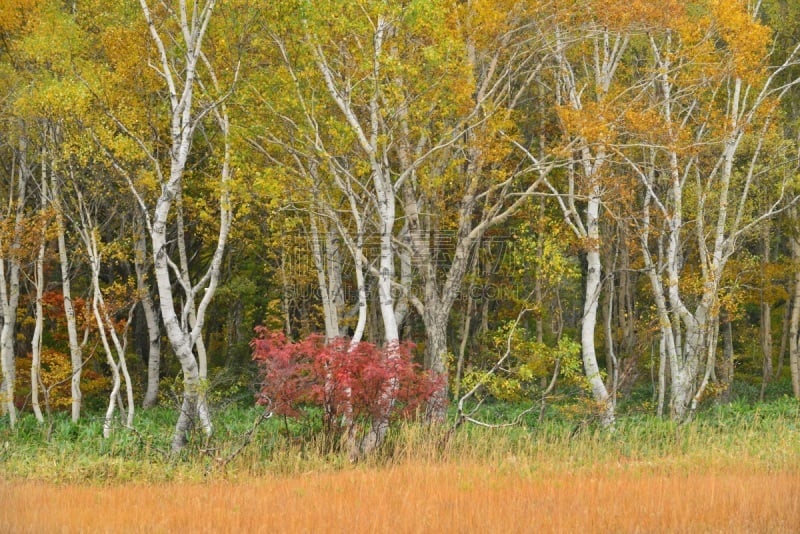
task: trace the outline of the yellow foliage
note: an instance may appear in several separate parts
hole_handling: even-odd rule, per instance
[[[771,39],[771,30],[754,19],[748,11],[747,1],[742,0],[710,0],[710,8],[716,30],[724,43],[730,56],[734,75],[751,82],[755,81],[761,72]]]
[[[38,8],[39,0],[3,0],[0,4],[0,33],[14,33],[22,30],[27,20],[34,16]]]
[[[41,374],[40,379],[45,391],[40,388],[39,398],[41,406],[45,405],[45,392],[49,389],[49,401],[51,409],[61,409],[68,408],[71,403],[71,365],[69,355],[54,349],[45,348],[41,355]],[[90,367],[84,367],[81,374],[81,388],[85,404],[90,398],[104,393],[110,386],[110,379],[99,374]],[[17,373],[15,387],[15,391],[18,397],[25,398],[31,393],[31,377],[30,372],[32,359],[30,353],[24,357],[17,359]]]

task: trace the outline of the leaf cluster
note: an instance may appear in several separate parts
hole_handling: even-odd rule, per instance
[[[423,372],[412,360],[412,344],[403,343],[381,349],[370,343],[362,342],[353,345],[343,337],[327,343],[321,335],[311,335],[298,342],[292,342],[281,332],[270,332],[264,327],[256,327],[257,336],[251,343],[253,358],[259,365],[262,381],[257,403],[269,406],[274,413],[293,418],[304,416],[304,408],[317,407],[322,409],[325,430],[332,435],[339,435],[357,422],[366,422],[389,415],[390,419],[406,419],[413,416],[419,407],[430,399],[439,386],[439,380],[429,373]]]

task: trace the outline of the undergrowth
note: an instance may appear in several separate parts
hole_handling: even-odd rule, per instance
[[[693,422],[682,425],[648,415],[634,414],[620,417],[613,431],[603,430],[588,420],[569,419],[552,412],[539,425],[537,417],[522,420],[520,425],[503,429],[463,425],[454,431],[450,426],[431,427],[418,423],[403,423],[393,429],[380,452],[354,466],[391,466],[411,462],[436,463],[478,463],[491,465],[500,470],[537,473],[561,470],[637,469],[647,471],[685,469],[693,472],[730,466],[752,466],[754,470],[800,469],[800,403],[787,397],[761,405],[735,403],[703,411]],[[61,483],[186,482],[219,479],[232,480],[338,470],[353,466],[344,452],[337,452],[307,423],[273,417],[256,426],[263,409],[230,406],[214,415],[215,434],[209,441],[196,432],[185,451],[176,456],[167,454],[175,415],[172,410],[161,408],[137,413],[134,431],[117,426],[110,439],[102,439],[102,415],[88,415],[74,425],[65,414],[57,414],[50,425],[39,425],[32,416],[23,416],[13,431],[0,421],[0,478],[40,480]],[[512,420],[523,408],[512,405],[496,405],[486,408],[484,420]],[[245,444],[247,433],[252,431],[252,441]]]

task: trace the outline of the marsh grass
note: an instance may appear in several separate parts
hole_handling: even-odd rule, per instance
[[[589,423],[547,419],[543,425],[497,429],[463,426],[456,431],[413,423],[403,423],[392,431],[382,451],[360,464],[376,468],[413,462],[431,465],[458,462],[499,465],[511,458],[522,459],[531,470],[592,470],[598,468],[672,466],[698,471],[740,465],[769,470],[799,469],[800,465],[800,403],[785,399],[756,407],[737,405],[721,407],[708,411],[692,423],[680,426],[670,421],[642,415],[620,418],[614,431],[608,432]],[[0,427],[0,468],[3,478],[68,483],[88,483],[232,480],[253,477],[335,471],[352,468],[346,453],[333,451],[320,435],[296,423],[287,434],[282,420],[269,419],[255,429],[252,442],[232,458],[261,412],[257,408],[230,407],[215,417],[215,436],[209,443],[195,434],[184,452],[175,457],[167,455],[174,413],[163,409],[152,410],[138,416],[135,433],[118,427],[108,441],[102,438],[100,418],[88,417],[74,425],[64,416],[54,421],[51,432],[37,424],[32,417],[23,417],[15,431]]]
[[[265,477],[236,482],[133,484],[105,486],[63,485],[23,482],[0,482],[0,532],[367,532],[372,533],[445,532],[796,532],[800,510],[800,471],[756,473],[740,468],[718,472],[693,473],[587,470],[576,472],[553,470],[544,473],[531,469],[527,459],[517,459],[512,466],[468,462],[431,464],[415,462],[379,467],[360,467],[332,472]]]
[[[90,417],[76,425],[59,418],[48,432],[29,418],[23,418],[15,431],[0,427],[0,532],[191,532],[429,532],[602,532],[797,532],[800,521],[800,404],[785,398],[763,406],[734,405],[712,409],[684,426],[644,415],[621,417],[612,433],[586,422],[551,419],[541,425],[497,429],[463,426],[454,432],[409,422],[394,428],[380,453],[354,465],[345,454],[334,451],[313,430],[296,423],[286,432],[284,422],[272,419],[255,428],[252,442],[227,463],[219,461],[238,449],[259,415],[258,410],[232,407],[216,415],[216,437],[208,443],[195,435],[184,453],[175,457],[165,456],[174,415],[168,410],[153,410],[138,417],[135,433],[118,427],[109,441],[101,438],[101,421]]]

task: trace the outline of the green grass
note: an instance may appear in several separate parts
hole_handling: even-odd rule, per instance
[[[539,426],[535,416],[516,428],[490,429],[465,424],[455,432],[408,422],[395,428],[380,453],[362,463],[368,465],[401,463],[410,460],[434,463],[449,461],[493,462],[500,468],[514,469],[514,458],[525,458],[524,465],[533,472],[552,469],[591,470],[599,468],[657,470],[666,465],[693,470],[748,464],[761,471],[800,468],[800,403],[787,397],[755,406],[740,401],[701,412],[693,423],[682,425],[639,413],[621,416],[611,433],[579,419],[571,420],[552,411]],[[65,414],[57,414],[50,425],[39,425],[31,415],[23,415],[14,431],[0,421],[0,473],[3,478],[85,483],[187,481],[231,479],[337,470],[351,465],[345,454],[328,451],[308,422],[290,422],[288,434],[283,419],[275,417],[264,422],[253,433],[253,441],[228,463],[224,461],[240,448],[246,432],[252,428],[262,409],[231,406],[214,415],[215,435],[209,442],[197,433],[179,456],[167,455],[176,413],[164,408],[136,413],[135,432],[117,426],[110,439],[102,439],[102,416],[89,414],[74,425]],[[489,405],[481,415],[485,419],[499,421],[512,419],[523,407],[510,405]]]

